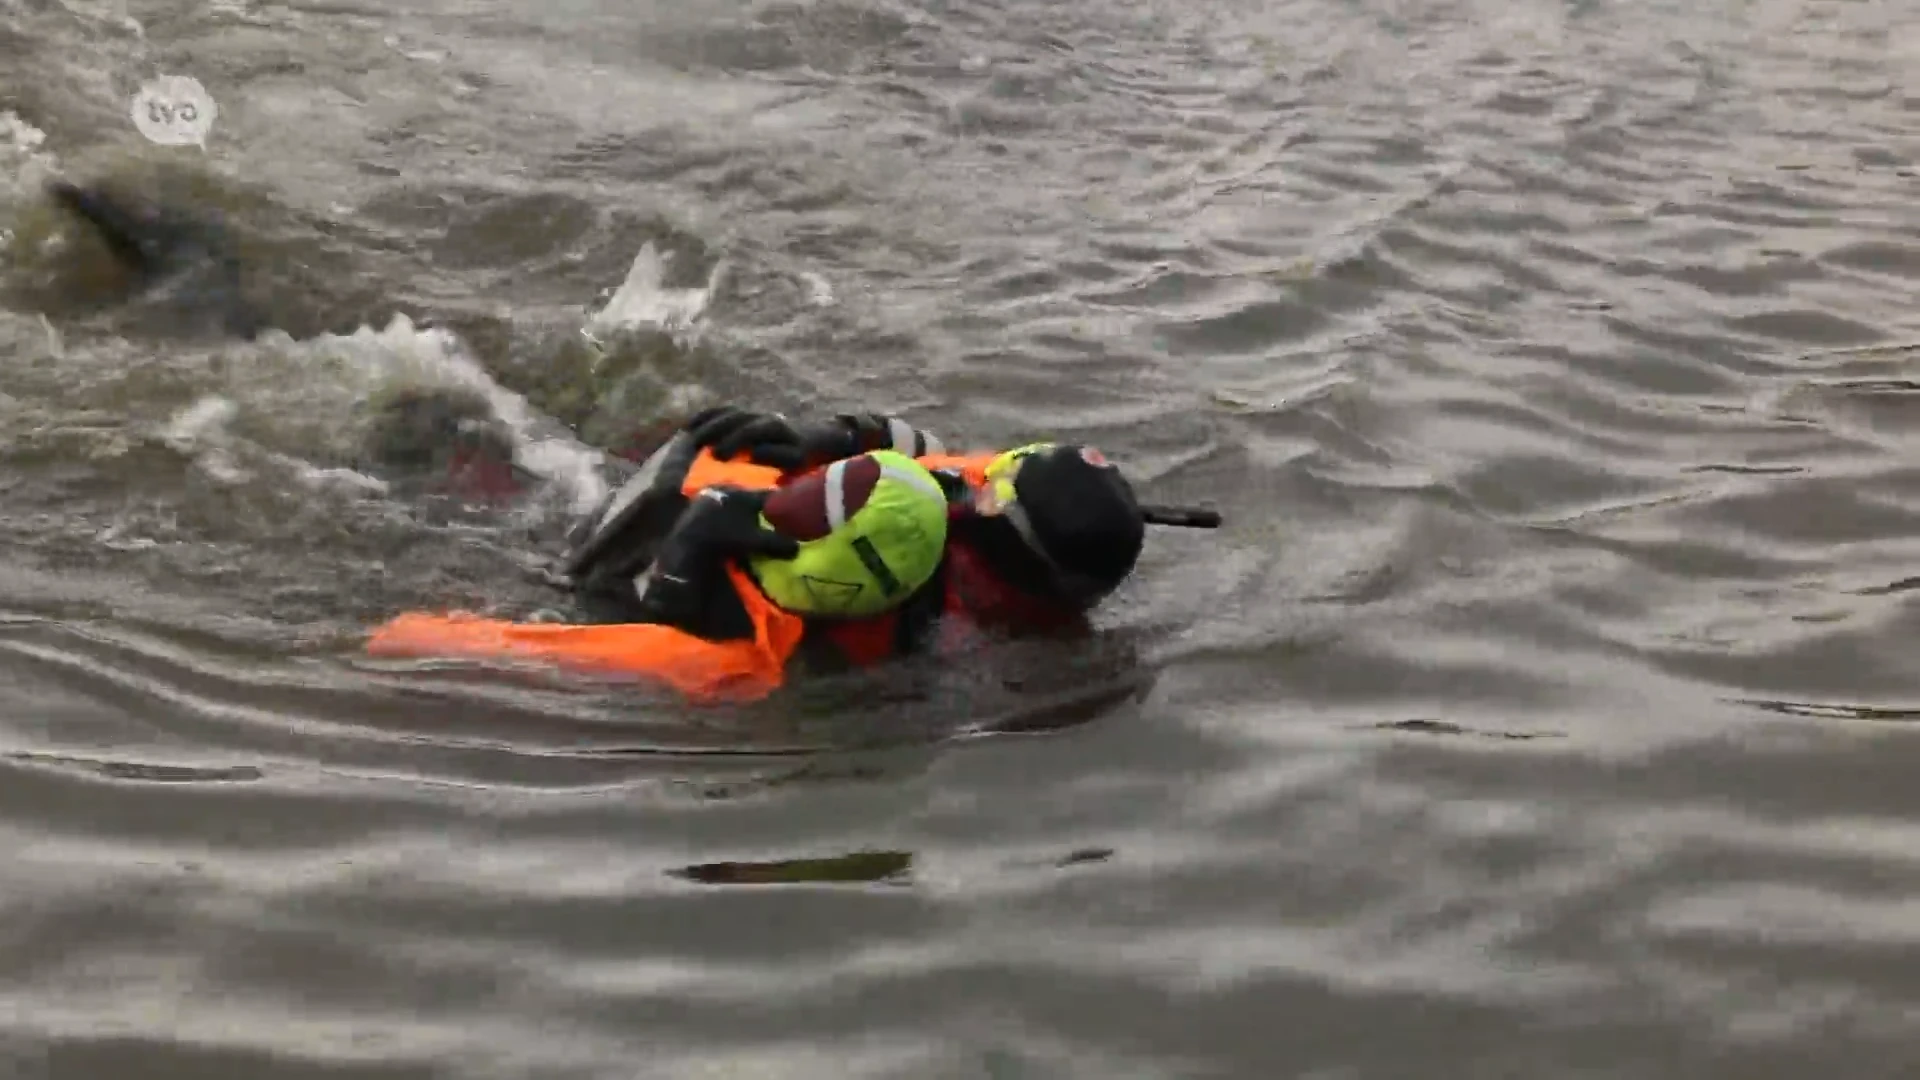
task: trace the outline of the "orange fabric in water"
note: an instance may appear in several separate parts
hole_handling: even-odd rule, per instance
[[[780,486],[784,475],[778,468],[753,464],[745,460],[721,461],[715,458],[710,449],[702,448],[694,460],[681,484],[681,492],[690,497],[709,487],[728,486],[751,490],[764,490]]]
[[[784,684],[786,664],[799,645],[805,628],[801,617],[772,605],[737,566],[728,571],[756,628],[753,641],[711,642],[669,626],[650,624],[610,624],[592,625],[525,623],[485,618],[468,613],[406,612],[375,629],[365,648],[370,655],[394,658],[436,658],[543,662],[562,669],[585,674],[636,677],[665,684],[691,698],[707,701],[749,701],[767,696]]]
[[[366,645],[367,654],[385,658],[535,661],[582,674],[634,677],[665,684],[693,699],[745,701],[766,697],[784,684],[787,664],[799,646],[807,626],[802,617],[773,605],[740,567],[730,567],[729,574],[755,626],[753,641],[715,642],[658,624],[571,624],[523,623],[463,613],[405,612],[374,630]],[[716,484],[760,491],[777,487],[789,479],[779,469],[740,461],[720,461],[704,448],[695,458],[680,488],[688,497]],[[916,460],[928,469],[958,469],[972,487],[982,485],[991,455],[924,455]],[[878,651],[878,640],[857,652]],[[881,620],[874,625],[883,630],[892,624]],[[875,655],[860,658],[871,663],[881,658]]]
[[[914,459],[930,471],[947,469],[959,471],[969,486],[978,489],[986,484],[985,470],[998,454],[990,453],[974,455],[928,454]]]

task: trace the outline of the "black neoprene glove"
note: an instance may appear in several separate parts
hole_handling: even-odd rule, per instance
[[[696,417],[688,426],[696,445],[710,449],[715,457],[725,461],[744,451],[753,463],[791,472],[850,457],[869,449],[859,428],[838,417],[822,422],[795,424],[777,413],[756,413],[725,407]]]
[[[674,528],[661,543],[639,603],[644,621],[673,625],[695,635],[717,640],[738,636],[738,601],[725,569],[732,561],[754,555],[789,560],[799,553],[798,541],[767,528],[759,515],[768,493],[727,488],[708,488],[694,498]]]

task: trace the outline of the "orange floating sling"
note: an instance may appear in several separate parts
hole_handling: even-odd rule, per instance
[[[579,674],[632,678],[664,684],[692,699],[747,701],[767,696],[784,684],[787,662],[799,646],[806,627],[801,617],[772,605],[740,567],[729,567],[728,573],[755,629],[751,641],[710,641],[667,625],[636,623],[608,624],[529,623],[483,617],[469,612],[405,612],[373,630],[365,646],[368,655],[385,658],[536,662]],[[680,486],[688,496],[717,483],[746,488],[776,487],[781,478],[780,470],[739,462],[720,462],[704,449],[693,461]]]
[[[662,683],[691,698],[706,700],[751,700],[766,696],[783,685],[787,661],[798,647],[805,628],[802,619],[767,602],[743,571],[728,569],[755,627],[750,641],[709,641],[667,625],[529,623],[487,618],[469,613],[406,612],[375,629],[366,644],[368,655],[389,658],[436,658],[493,661],[535,661],[580,674],[634,678]]]

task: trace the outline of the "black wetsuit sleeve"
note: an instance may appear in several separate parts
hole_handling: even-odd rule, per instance
[[[911,457],[945,453],[945,446],[937,436],[916,427],[900,417],[883,414],[841,414],[834,419],[854,431],[854,454],[878,450],[894,450]]]
[[[690,502],[680,489],[699,449],[685,433],[675,436],[628,477],[595,515],[581,523],[564,568],[580,593],[631,592],[631,580],[653,561],[663,540],[681,519]]]
[[[932,469],[931,474],[950,504],[966,499],[969,491],[966,479],[960,470],[951,468]]]
[[[638,596],[635,621],[667,625],[711,642],[753,640],[756,629],[743,601],[734,586],[726,561],[704,556],[692,559],[676,559],[664,552],[661,560],[654,566]]]
[[[727,523],[729,510],[719,502],[700,498],[670,533],[659,543],[658,552],[637,595],[636,621],[667,625],[709,641],[751,640],[755,635],[755,626],[729,572],[733,561],[714,540]]]

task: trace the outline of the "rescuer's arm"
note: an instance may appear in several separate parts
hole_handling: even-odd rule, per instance
[[[752,462],[796,473],[874,450],[894,450],[912,457],[945,452],[942,440],[900,418],[877,413],[843,414],[816,421],[794,422],[781,415],[722,407],[701,412],[687,426],[696,445],[710,449],[716,459],[727,460],[744,451]]]
[[[798,542],[766,527],[759,514],[768,493],[724,488],[707,488],[694,497],[680,520],[662,542],[638,596],[638,621],[672,626],[713,642],[752,639],[756,626],[749,609],[758,596],[742,596],[731,570],[750,556],[791,560],[799,551]]]

